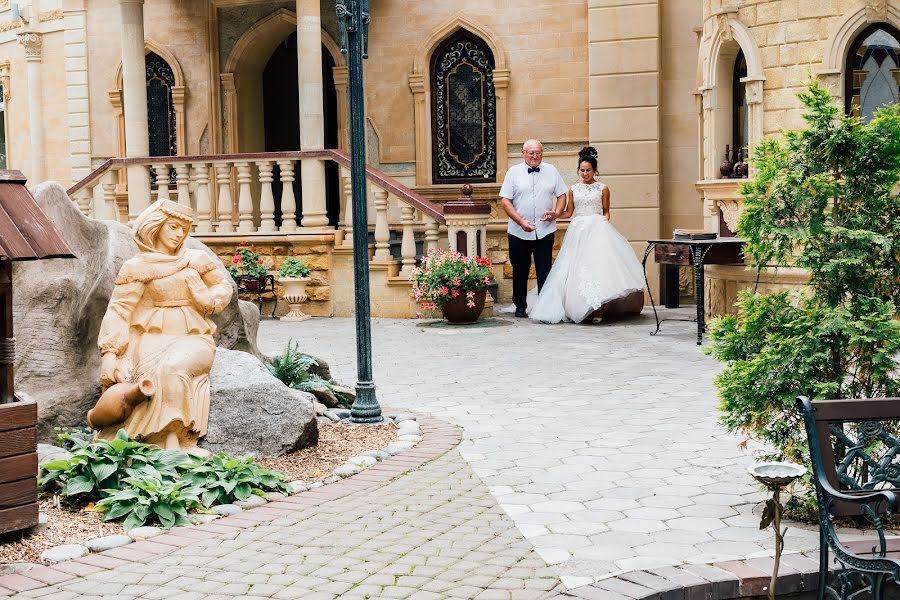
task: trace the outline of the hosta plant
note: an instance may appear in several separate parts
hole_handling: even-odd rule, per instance
[[[176,481],[157,478],[150,475],[138,477],[128,477],[123,480],[124,488],[105,490],[109,494],[95,505],[95,509],[102,514],[105,521],[121,520],[124,528],[128,530],[149,523],[157,523],[166,528],[189,524],[188,510],[201,508],[199,495],[201,490],[185,480]]]
[[[228,504],[238,500],[246,500],[253,493],[262,494],[266,492],[280,492],[286,494],[290,494],[290,487],[280,474],[267,469],[255,463],[252,457],[235,457],[222,453],[211,456],[182,475],[184,480],[200,491],[200,499],[204,507],[209,507],[215,504]]]

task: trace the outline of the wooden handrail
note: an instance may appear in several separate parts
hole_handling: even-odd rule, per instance
[[[208,163],[221,161],[238,162],[245,161],[291,159],[297,160],[310,159],[331,160],[346,168],[350,167],[350,156],[345,152],[333,149],[321,150],[205,155],[120,158],[109,159],[67,190],[70,197],[111,169],[137,165],[167,164],[172,165],[190,163]],[[367,180],[396,196],[399,200],[426,214],[441,224],[445,224],[443,207],[430,201],[380,170],[367,164],[366,169]]]

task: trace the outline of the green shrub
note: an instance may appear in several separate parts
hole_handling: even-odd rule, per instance
[[[156,523],[168,528],[189,524],[188,509],[202,508],[199,497],[200,490],[184,480],[178,481],[160,479],[149,475],[139,477],[128,477],[123,480],[125,487],[115,490],[106,490],[109,494],[95,505],[96,510],[102,513],[105,521],[122,520],[123,526],[126,530],[141,526],[149,522]]]
[[[328,389],[340,400],[345,400],[343,396],[330,381],[324,379],[316,373],[311,372],[312,367],[319,365],[316,359],[300,352],[297,344],[290,340],[282,354],[276,357],[267,365],[272,375],[288,386],[301,391],[311,392],[315,390]]]
[[[310,274],[310,270],[306,264],[301,260],[294,257],[289,257],[284,262],[278,272],[278,276],[281,278],[307,278]]]
[[[246,500],[252,493],[279,492],[289,495],[290,487],[280,474],[266,469],[255,463],[252,457],[235,457],[220,453],[208,458],[201,464],[195,466],[183,475],[184,480],[196,488],[202,490],[200,498],[203,506],[209,507],[215,504],[228,504],[238,500]]]
[[[896,320],[900,289],[900,199],[891,192],[900,179],[900,106],[883,107],[867,125],[854,117],[847,117],[828,92],[816,82],[798,96],[805,107],[806,130],[785,133],[784,141],[770,139],[759,144],[754,151],[755,178],[742,186],[746,209],[738,224],[738,233],[747,240],[745,254],[754,268],[789,265],[804,268],[810,275],[808,294],[780,292],[766,295],[741,294],[737,313],[711,322],[710,354],[727,364],[716,380],[726,427],[769,443],[775,451],[770,456],[808,464],[808,451],[803,423],[795,407],[795,397],[801,393],[815,399],[895,396],[900,392],[900,375],[895,357],[900,349],[900,323]]]

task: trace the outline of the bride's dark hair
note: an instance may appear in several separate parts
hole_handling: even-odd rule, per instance
[[[596,149],[591,146],[586,146],[581,149],[579,153],[578,162],[579,167],[582,162],[589,162],[592,166],[595,172],[597,169],[597,158],[598,154]]]

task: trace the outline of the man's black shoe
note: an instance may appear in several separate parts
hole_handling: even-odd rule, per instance
[[[527,314],[526,309],[522,308],[516,308],[515,313],[515,317],[520,318],[527,318]]]

